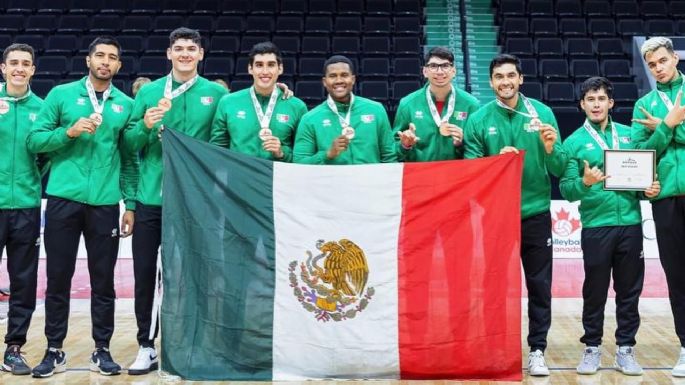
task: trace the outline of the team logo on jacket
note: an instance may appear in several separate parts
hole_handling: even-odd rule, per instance
[[[375,115],[369,114],[367,115],[362,115],[361,117],[361,121],[364,123],[371,123],[375,121]]]
[[[631,142],[631,138],[629,137],[620,137],[619,139],[620,143],[627,144],[629,144]]]
[[[453,116],[458,120],[463,120],[467,119],[468,115],[468,113],[463,111],[456,111]]]
[[[245,119],[246,117],[246,112],[242,110],[238,111],[237,112],[236,117],[239,119]]]
[[[86,99],[82,97],[80,97],[76,99],[76,104],[80,106],[85,106],[86,104]]]
[[[497,131],[496,127],[492,126],[488,128],[488,135],[497,135]]]
[[[10,107],[9,103],[8,102],[4,100],[0,100],[0,114],[4,115],[5,114],[9,111]]]
[[[285,114],[277,114],[276,117],[278,122],[282,123],[286,123],[288,122],[290,118],[289,115]]]
[[[414,117],[417,119],[423,119],[423,112],[421,111],[415,111]]]
[[[37,114],[35,113],[29,113],[28,118],[31,122],[35,122],[36,118],[37,118]]]
[[[339,241],[317,241],[316,247],[319,251],[317,255],[313,255],[311,251],[306,251],[307,257],[305,261],[291,261],[288,268],[290,285],[293,289],[293,293],[304,309],[314,314],[315,318],[319,321],[327,322],[332,320],[337,322],[354,318],[366,308],[375,293],[375,289],[371,287],[366,287],[369,274],[369,270],[366,257],[363,250],[356,244],[346,238]]]
[[[560,236],[565,237],[569,236],[581,227],[581,224],[579,220],[570,215],[570,212],[567,211],[562,207],[559,211],[555,213],[555,217],[552,218],[552,229],[554,233]]]
[[[322,125],[325,127],[331,126],[331,120],[329,119],[325,119],[322,121]]]
[[[592,143],[586,143],[585,148],[586,146],[586,150],[594,150],[595,148],[594,144]]]
[[[112,111],[113,111],[116,113],[122,113],[124,109],[122,105],[116,104],[114,102],[111,106]]]
[[[200,98],[200,102],[204,105],[207,106],[207,105],[211,105],[214,99],[210,96],[204,96]]]

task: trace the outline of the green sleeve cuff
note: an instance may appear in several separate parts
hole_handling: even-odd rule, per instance
[[[125,200],[125,207],[127,211],[135,211],[136,207],[136,203],[135,200]]]

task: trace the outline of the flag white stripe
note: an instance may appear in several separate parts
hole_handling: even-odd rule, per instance
[[[402,165],[316,166],[284,164],[276,162],[274,166],[274,213],[276,248],[276,291],[274,304],[273,369],[274,380],[293,380],[331,378],[399,378],[397,270],[397,250],[402,202]],[[375,293],[364,310],[355,314],[355,318],[338,321],[318,321],[315,313],[305,310],[293,292],[289,279],[289,262],[297,260],[296,276],[299,286],[306,286],[300,276],[300,263],[307,260],[307,250],[316,256],[321,252],[315,248],[318,240],[337,241],[344,238],[351,240],[364,251],[369,268],[368,288],[373,288]],[[348,305],[345,310],[353,309],[355,305]],[[323,268],[324,259],[318,263]]]

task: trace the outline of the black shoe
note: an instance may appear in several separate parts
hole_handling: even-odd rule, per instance
[[[97,348],[92,354],[90,362],[90,371],[98,372],[103,375],[118,375],[121,369],[120,365],[114,362],[112,358],[108,348],[103,347],[101,348]]]
[[[55,348],[48,348],[40,364],[33,369],[32,372],[33,377],[40,378],[49,377],[54,374],[66,371],[66,354],[62,351]]]
[[[25,359],[20,350],[20,345],[9,345],[4,354],[4,359],[2,369],[4,371],[10,372],[15,375],[27,375],[31,373],[31,369],[28,365]]]

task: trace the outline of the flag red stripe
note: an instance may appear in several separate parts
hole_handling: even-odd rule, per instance
[[[430,165],[404,164],[403,187],[403,211],[398,245],[400,370],[402,378],[411,379],[441,378],[456,379],[521,380],[521,299],[520,252],[520,192],[523,155],[507,155],[467,161],[436,162]]]

